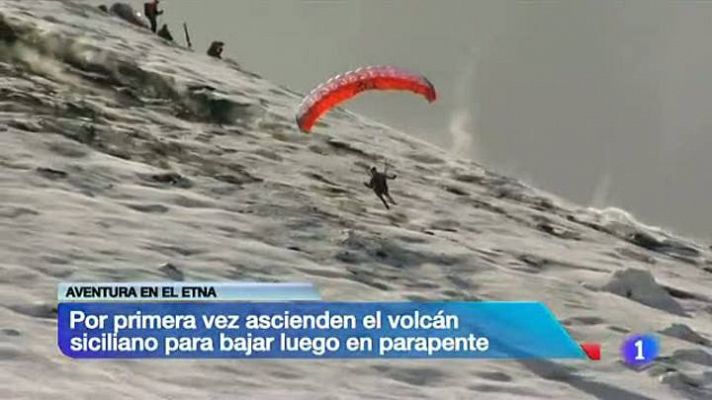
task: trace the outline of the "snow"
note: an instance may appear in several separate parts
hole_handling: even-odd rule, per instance
[[[712,397],[708,342],[712,338],[711,253],[706,246],[642,224],[623,211],[592,210],[574,205],[469,161],[454,159],[431,145],[344,110],[333,110],[309,135],[299,132],[292,119],[302,96],[241,69],[237,63],[182,49],[94,8],[65,1],[0,1],[0,75],[0,257],[0,398],[17,399],[139,398],[382,399],[520,399],[703,399]],[[56,344],[56,285],[62,281],[170,280],[312,281],[327,300],[539,300],[550,306],[576,340],[603,343],[601,362],[515,361],[121,361],[79,362],[62,356]],[[628,333],[661,332],[662,358],[646,370],[633,370],[622,365],[616,352]],[[368,165],[382,166],[385,157],[399,177],[391,185],[397,206],[388,212],[363,186]]]

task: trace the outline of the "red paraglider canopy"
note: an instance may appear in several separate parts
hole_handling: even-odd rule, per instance
[[[350,71],[334,77],[316,87],[309,95],[304,98],[296,116],[297,124],[303,132],[308,133],[318,119],[332,108],[366,90],[401,90],[410,91],[423,96],[430,102],[436,101],[436,92],[431,82],[423,76],[394,66],[369,66]]]

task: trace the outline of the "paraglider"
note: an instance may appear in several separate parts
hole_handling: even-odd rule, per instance
[[[431,82],[423,76],[395,66],[383,65],[385,66],[370,66],[361,68],[333,77],[317,87],[303,99],[296,116],[296,121],[299,127],[303,132],[308,133],[319,118],[337,105],[352,98],[362,92],[368,90],[394,90],[409,91],[422,96],[429,102],[434,102],[437,96],[435,89]]]

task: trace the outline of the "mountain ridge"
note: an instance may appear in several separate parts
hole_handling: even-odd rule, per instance
[[[712,394],[712,376],[704,362],[712,332],[712,301],[707,294],[712,283],[711,252],[701,244],[641,224],[621,209],[597,210],[580,207],[489,170],[475,162],[453,158],[441,149],[342,109],[331,111],[309,136],[299,132],[292,118],[301,96],[244,70],[232,60],[220,61],[180,48],[91,7],[67,1],[3,2],[0,12],[0,75],[0,133],[4,145],[0,157],[0,247],[5,263],[0,270],[0,357],[7,380],[0,387],[9,398],[71,398],[92,396],[99,387],[107,398],[181,398],[190,396],[284,398],[507,398],[704,398]],[[142,362],[80,363],[64,358],[57,349],[54,322],[56,284],[61,281],[119,281],[175,279],[193,280],[313,281],[328,300],[539,300],[550,306],[576,339],[603,342],[605,358],[599,363],[517,362],[308,362]],[[627,333],[663,330],[663,357],[646,371],[631,371],[619,363],[616,349]],[[388,212],[362,185],[368,165],[381,165],[386,158],[398,173],[391,190],[399,205]]]

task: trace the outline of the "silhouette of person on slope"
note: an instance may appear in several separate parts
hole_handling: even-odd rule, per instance
[[[144,13],[146,17],[149,21],[152,32],[156,33],[157,29],[157,17],[162,14],[163,14],[163,10],[158,10],[158,5],[161,0],[152,0],[144,4]]]
[[[208,55],[215,58],[220,59],[222,58],[222,55],[224,47],[224,43],[221,41],[213,41],[210,46],[207,52]]]
[[[169,41],[173,42],[174,40],[166,24],[163,24],[162,28],[158,31],[157,35],[162,38]]]
[[[388,175],[386,170],[383,172],[378,172],[376,166],[370,168],[371,179],[369,183],[364,182],[365,186],[373,190],[375,193],[383,203],[386,209],[390,209],[390,207],[384,196],[394,205],[398,205],[392,198],[389,193],[389,190],[387,182],[389,179],[391,180],[396,178],[396,175]]]

